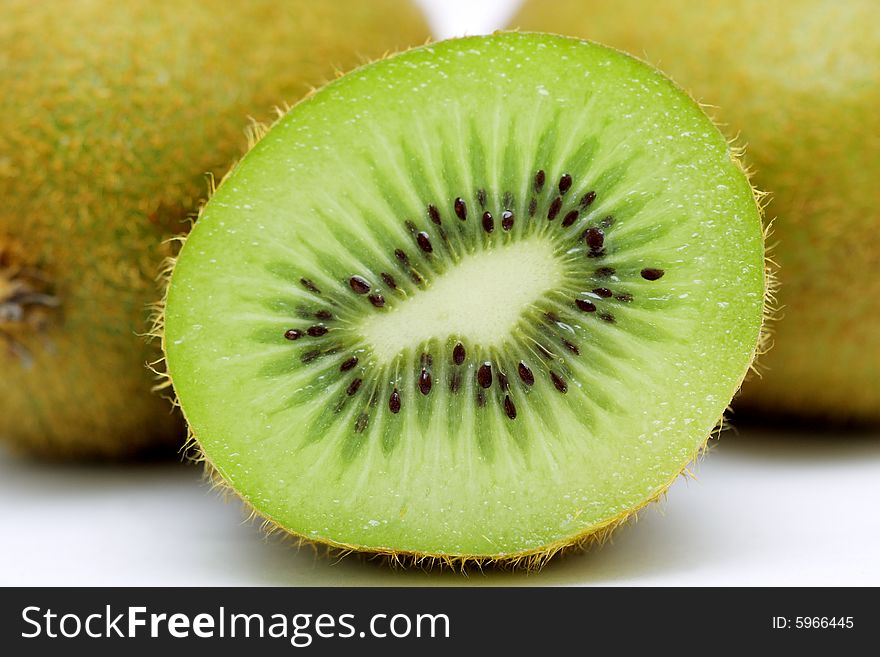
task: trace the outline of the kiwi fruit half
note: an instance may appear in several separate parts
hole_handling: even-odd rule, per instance
[[[746,165],[755,172],[754,184],[770,193],[767,213],[773,220],[773,259],[779,263],[778,322],[773,322],[773,348],[761,362],[761,377],[750,378],[738,403],[761,412],[835,421],[880,422],[880,245],[875,234],[880,223],[880,59],[880,4],[874,0],[790,0],[768,3],[749,0],[647,2],[638,0],[558,0],[554,2],[527,2],[514,25],[596,39],[628,51],[660,66],[699,100],[713,106],[712,111],[731,136],[746,144]]]
[[[205,207],[173,268],[166,297],[164,343],[168,372],[197,444],[216,475],[273,525],[313,541],[400,558],[538,563],[563,547],[601,536],[665,490],[703,446],[751,364],[761,330],[765,281],[762,225],[753,190],[722,135],[694,101],[656,70],[627,55],[592,43],[547,35],[504,33],[437,43],[368,65],[329,84],[287,113],[238,164]]]
[[[165,440],[184,441],[182,423],[150,389],[156,382],[144,364],[160,357],[157,348],[147,346],[148,306],[160,292],[155,282],[163,258],[173,254],[173,245],[162,241],[183,231],[207,191],[206,173],[222,174],[247,149],[247,117],[270,117],[274,106],[297,99],[312,87],[333,78],[336,68],[351,68],[392,48],[422,43],[428,34],[419,14],[404,0],[309,2],[279,2],[270,0],[202,2],[85,0],[73,2],[4,1],[0,34],[0,188],[0,439],[22,450],[57,456],[117,456]]]

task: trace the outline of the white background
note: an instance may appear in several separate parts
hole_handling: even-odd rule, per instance
[[[678,480],[664,502],[644,510],[638,522],[621,529],[609,544],[555,561],[537,575],[491,571],[468,575],[391,569],[354,558],[338,561],[316,556],[310,548],[298,549],[277,538],[266,539],[244,516],[238,502],[224,503],[201,479],[199,466],[175,463],[104,466],[53,465],[17,459],[0,452],[0,585],[592,585],[880,585],[880,512],[880,432],[833,433],[807,429],[786,432],[753,429],[727,433],[707,457],[694,468],[699,479]],[[420,0],[438,37],[489,32],[505,24],[516,2],[480,0]]]

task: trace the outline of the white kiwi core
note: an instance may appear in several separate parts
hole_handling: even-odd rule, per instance
[[[500,344],[511,335],[516,324],[524,311],[552,289],[558,288],[563,276],[563,265],[557,257],[550,241],[538,238],[505,245],[466,256],[460,263],[443,274],[426,290],[413,296],[387,312],[371,314],[366,317],[360,327],[361,334],[379,359],[390,361],[406,348],[415,348],[427,340],[456,335],[466,335],[473,344],[489,347]]]

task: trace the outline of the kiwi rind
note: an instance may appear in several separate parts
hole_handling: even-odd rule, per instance
[[[842,3],[825,0],[798,0],[768,4],[758,12],[749,0],[693,3],[682,0],[660,3],[627,0],[608,4],[597,0],[563,0],[552,3],[530,0],[510,24],[599,40],[626,50],[660,66],[701,101],[709,104],[722,129],[750,146],[745,161],[755,172],[755,182],[771,193],[767,212],[775,221],[775,257],[779,264],[779,323],[774,323],[773,350],[759,362],[760,376],[749,378],[736,405],[754,417],[845,426],[876,424],[880,419],[880,282],[877,269],[876,228],[880,195],[877,184],[880,124],[876,110],[879,85],[880,38],[875,27],[880,19],[880,5],[869,0]]]
[[[0,322],[0,439],[15,450],[50,457],[102,458],[130,456],[159,445],[171,451],[185,436],[181,418],[149,390],[154,382],[144,364],[157,358],[159,352],[145,341],[149,303],[155,300],[157,264],[176,250],[169,238],[185,229],[205,192],[207,175],[220,175],[247,145],[243,132],[249,116],[266,117],[276,105],[294,100],[342,70],[393,49],[423,42],[429,33],[418,11],[408,0],[297,2],[139,3],[85,0],[64,6],[15,0],[5,3],[0,38],[6,57],[0,75],[4,88],[0,116],[9,127],[0,138],[0,287],[0,302],[9,311]]]
[[[377,556],[395,564],[414,565],[422,567],[441,566],[456,568],[472,566],[508,566],[530,568],[540,568],[550,558],[571,548],[580,548],[607,538],[613,530],[636,516],[641,509],[662,497],[668,488],[688,468],[686,464],[641,503],[574,535],[565,537],[537,548],[495,555],[413,551],[338,542],[330,539],[299,535],[277,519],[253,506],[246,498],[242,498],[254,517],[263,518],[265,530],[280,531],[294,536],[304,543],[326,545],[339,554],[357,553]],[[220,465],[215,462],[200,448],[198,438],[191,430],[189,445],[196,460],[204,462],[208,478],[219,488],[237,492]],[[153,334],[165,347],[164,318],[164,304],[167,299],[167,286],[175,262],[171,259],[166,270],[166,298],[158,305]],[[692,454],[687,463],[696,459],[704,452],[708,440],[721,425],[723,418],[718,418],[715,430],[708,432]],[[765,334],[762,327],[761,338],[752,353],[752,357],[762,349]],[[769,274],[768,268],[764,268],[764,290],[767,295]],[[755,206],[760,209],[760,194],[752,189]],[[730,393],[732,397],[746,373],[745,369]],[[730,151],[731,160],[738,164],[737,148]],[[164,377],[168,386],[174,385],[170,375],[166,370]],[[769,306],[766,295],[762,303],[765,317]],[[261,127],[259,136],[264,135],[266,129]]]

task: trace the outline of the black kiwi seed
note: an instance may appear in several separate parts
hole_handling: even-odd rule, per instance
[[[487,211],[482,214],[482,225],[485,232],[489,233],[493,232],[494,228],[494,220],[492,214]]]
[[[566,393],[568,388],[566,382],[559,375],[552,371],[550,371],[550,376],[553,383],[557,390],[562,393]]]
[[[301,363],[307,364],[317,359],[321,354],[320,350],[316,350],[318,349],[308,351],[302,354],[301,359]]]
[[[580,208],[585,209],[591,205],[595,201],[596,195],[595,191],[590,191],[583,196],[580,203]]]
[[[362,383],[362,379],[356,377],[349,385],[347,388],[346,393],[349,396],[353,396],[357,392],[360,387]]]
[[[426,232],[422,231],[417,234],[416,238],[419,246],[423,252],[428,253],[433,252],[433,248],[428,235]]]
[[[572,176],[566,173],[562,175],[559,181],[558,185],[559,193],[564,195],[570,188],[572,184]]]
[[[501,223],[503,230],[508,231],[513,227],[514,223],[514,215],[512,211],[504,211],[502,214],[502,219]]]
[[[355,293],[360,294],[366,294],[370,289],[370,284],[363,278],[359,276],[352,276],[349,280],[349,284],[351,288]]]
[[[332,312],[325,310],[320,310],[315,313],[315,317],[320,320],[332,320]]]
[[[534,180],[534,188],[536,193],[540,193],[542,191],[545,181],[545,174],[543,170],[539,170],[536,174]]]
[[[650,281],[656,281],[664,275],[664,270],[656,268],[645,268],[641,270],[640,274],[643,279]]]
[[[528,213],[530,217],[534,217],[536,213],[537,207],[537,200],[534,198],[532,198],[529,204]]]
[[[313,281],[307,278],[301,278],[300,281],[303,286],[308,290],[316,294],[321,294],[320,290],[316,286]]]
[[[533,385],[535,380],[532,372],[528,366],[523,362],[521,361],[518,366],[518,373],[521,379],[526,385],[531,386]]]
[[[551,203],[549,207],[547,215],[547,219],[551,221],[555,219],[559,213],[562,205],[562,201],[561,197],[556,197]]]
[[[312,337],[320,337],[326,334],[328,330],[325,326],[321,325],[315,325],[307,328],[307,334]]]
[[[486,207],[486,193],[484,189],[479,189],[477,192],[477,199],[482,209]]]
[[[589,312],[591,313],[596,311],[596,307],[595,304],[587,300],[575,299],[575,304],[578,309],[584,312]]]
[[[415,223],[410,220],[406,220],[405,223],[406,228],[413,234],[415,234],[418,232],[418,228],[416,227]]]
[[[613,276],[615,272],[614,268],[610,267],[599,267],[594,272],[597,277],[607,278]]]
[[[570,351],[576,355],[580,355],[579,349],[576,345],[565,339],[562,339],[563,345]]]
[[[388,287],[392,289],[396,289],[397,285],[396,281],[392,275],[384,272],[380,274],[383,281]]]
[[[400,249],[396,249],[394,253],[396,258],[404,265],[409,266],[409,261],[408,257],[405,252]]]
[[[584,232],[584,239],[590,250],[594,252],[599,251],[604,247],[604,233],[600,228],[591,227]]]
[[[490,388],[492,381],[491,363],[485,362],[478,368],[477,377],[478,382],[482,388]]]
[[[454,211],[457,217],[462,221],[466,220],[467,216],[467,209],[465,201],[460,197],[455,199],[454,204]]]
[[[442,224],[441,219],[438,209],[433,205],[429,205],[427,211],[428,211],[428,215],[431,221],[438,226]]]
[[[379,308],[385,306],[385,301],[384,297],[380,294],[371,294],[368,298],[371,304],[375,307]]]
[[[631,302],[633,299],[633,295],[629,293],[620,293],[616,295],[615,296],[616,299],[622,302]]]
[[[426,370],[428,369],[423,368],[420,374],[418,384],[420,392],[424,395],[428,395],[431,389],[432,385],[432,381],[431,374]]]
[[[295,329],[290,329],[285,331],[284,335],[285,339],[293,341],[298,339],[303,336],[303,332],[299,330]]]
[[[503,404],[506,415],[512,420],[515,419],[517,414],[515,406],[509,395],[506,395]]]
[[[579,212],[576,210],[572,210],[566,214],[562,222],[562,227],[568,227],[575,223],[579,216]]]
[[[450,377],[449,386],[451,393],[457,393],[460,388],[461,379],[459,371],[455,369]]]
[[[602,298],[610,298],[613,294],[613,292],[607,288],[602,287],[600,288],[596,288],[592,290],[592,293],[597,295]]]
[[[351,357],[343,362],[340,366],[340,371],[347,371],[353,368],[357,365],[358,361],[358,357]]]
[[[464,361],[466,356],[466,352],[464,347],[461,343],[457,343],[453,349],[452,355],[453,361],[456,365],[461,365]]]
[[[599,318],[606,322],[611,323],[615,323],[615,317],[610,313],[600,313]]]
[[[394,388],[390,396],[389,401],[389,410],[395,414],[399,412],[401,407],[401,398],[397,388]]]
[[[545,317],[552,323],[556,323],[560,322],[560,319],[558,315],[554,312],[550,311],[550,312],[545,313]]]

